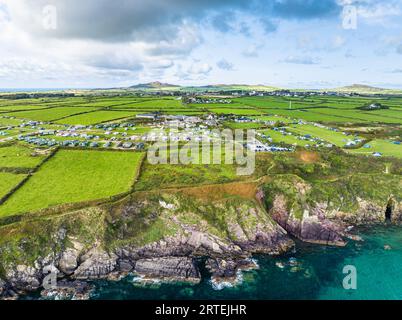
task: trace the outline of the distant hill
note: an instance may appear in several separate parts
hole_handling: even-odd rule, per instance
[[[180,86],[175,85],[167,83],[164,83],[157,81],[153,82],[141,84],[139,84],[132,86],[130,86],[129,89],[148,90],[156,90],[175,89],[180,88]]]
[[[402,89],[387,89],[361,84],[354,84],[347,86],[337,88],[315,89],[289,89],[259,84],[255,85],[239,84],[218,84],[198,86],[184,86],[156,81],[153,82],[138,84],[128,87],[121,88],[99,89],[100,90],[119,92],[134,91],[154,93],[157,92],[177,92],[197,94],[200,93],[229,93],[234,91],[253,92],[251,91],[264,92],[270,92],[282,90],[287,90],[295,92],[303,92],[308,91],[325,92],[352,93],[366,95],[380,94],[389,95],[402,95]]]
[[[402,90],[387,89],[360,84],[353,84],[353,85],[337,88],[333,90],[337,92],[349,93],[370,94],[385,94],[402,93]]]
[[[235,84],[218,84],[216,85],[210,85],[206,86],[194,87],[197,88],[202,89],[210,91],[262,91],[273,91],[278,90],[278,88],[270,86],[261,85],[257,85]]]
[[[195,86],[182,87],[182,86],[164,83],[157,81],[155,82],[135,85],[126,89],[132,90],[149,91],[172,91],[195,92],[214,92],[237,91],[273,91],[278,90],[278,88],[262,85],[256,85],[234,84],[219,84],[215,85]]]

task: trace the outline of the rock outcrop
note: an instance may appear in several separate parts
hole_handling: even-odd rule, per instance
[[[325,218],[325,215],[323,215],[322,208],[316,207],[312,211],[305,210],[302,217],[295,217],[287,208],[287,202],[283,195],[278,195],[274,197],[273,206],[271,210],[273,219],[287,231],[294,236],[305,242],[317,243],[322,244],[343,246],[347,243],[343,240],[343,227]]]
[[[141,259],[136,261],[134,271],[138,274],[147,277],[169,280],[190,281],[188,282],[198,283],[201,279],[199,271],[193,259],[188,257],[163,257],[161,258],[145,259]]]
[[[117,265],[117,256],[113,253],[108,253],[103,250],[99,248],[94,248],[81,257],[79,267],[72,273],[72,278],[81,280],[90,279],[99,279],[105,277],[114,271]]]

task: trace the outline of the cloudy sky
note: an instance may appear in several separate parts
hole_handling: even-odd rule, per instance
[[[333,87],[358,83],[394,88],[402,88],[402,0],[146,0],[0,0],[0,88],[54,88],[109,87],[127,86],[156,80],[183,85],[196,85],[226,83],[262,84],[294,88],[314,88]]]

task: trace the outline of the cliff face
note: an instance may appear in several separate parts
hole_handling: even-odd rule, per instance
[[[332,181],[327,180],[310,182],[293,175],[285,175],[279,176],[273,181],[263,186],[265,203],[274,220],[292,235],[306,242],[342,246],[346,244],[346,238],[351,238],[348,232],[351,226],[370,223],[379,223],[387,221],[395,223],[402,223],[402,200],[400,196],[402,188],[402,181],[399,176],[363,175],[356,174],[355,176],[345,177]]]

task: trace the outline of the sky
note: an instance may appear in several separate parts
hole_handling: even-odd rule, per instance
[[[228,84],[257,84],[288,88],[333,88],[356,83],[388,88],[402,88],[402,0],[166,0],[0,0],[0,88],[98,88],[121,87],[154,81],[185,85]]]

